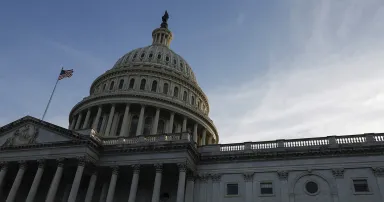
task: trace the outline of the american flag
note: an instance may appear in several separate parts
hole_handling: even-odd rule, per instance
[[[71,77],[73,73],[73,69],[69,70],[61,70],[60,74],[58,78],[58,80],[60,80],[67,77],[70,78]]]

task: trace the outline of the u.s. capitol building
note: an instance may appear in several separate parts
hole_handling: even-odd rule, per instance
[[[73,107],[69,115],[69,127],[66,129],[30,116],[19,119],[0,128],[0,201],[11,202],[76,202],[240,202],[377,202],[384,201],[384,134],[370,134],[270,141],[229,144],[218,144],[219,138],[218,131],[209,116],[210,109],[207,97],[199,86],[191,67],[184,59],[169,48],[172,38],[167,22],[168,16],[164,14],[161,26],[152,32],[152,45],[136,49],[122,56],[111,69],[95,79],[90,88],[90,94]]]

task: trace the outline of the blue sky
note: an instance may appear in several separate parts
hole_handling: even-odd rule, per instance
[[[328,0],[314,1],[295,0],[243,1],[218,0],[206,1],[139,1],[135,2],[123,0],[109,1],[90,0],[76,1],[20,1],[14,0],[0,3],[0,107],[0,126],[26,115],[41,117],[61,66],[75,70],[74,77],[60,81],[46,118],[50,122],[66,127],[69,112],[74,105],[89,93],[89,87],[96,77],[112,67],[119,57],[133,49],[151,44],[151,31],[160,25],[163,12],[167,9],[170,15],[169,27],[175,37],[170,47],[185,58],[192,67],[200,85],[209,97],[211,108],[211,117],[216,123],[223,143],[245,141],[351,134],[370,132],[384,132],[384,45],[384,2],[380,0],[346,0],[334,1]]]

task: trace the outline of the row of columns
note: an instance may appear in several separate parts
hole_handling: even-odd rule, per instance
[[[91,114],[90,107],[86,113],[85,119],[81,127],[81,121],[83,116],[83,112],[80,112],[77,117],[77,119],[73,118],[69,129],[74,130],[85,129],[88,127]],[[176,128],[176,131],[173,131],[173,127],[175,115],[175,113],[171,112],[169,120],[168,128],[166,128],[166,133],[171,133],[175,132],[178,133],[183,132],[187,132],[187,126],[188,118],[186,117],[183,118],[182,128]],[[121,129],[119,134],[122,136],[128,136],[129,131],[128,130],[129,127],[130,105],[128,102],[125,107]],[[143,134],[143,128],[145,113],[146,105],[141,105],[139,118],[136,132],[135,136],[139,136]],[[112,104],[111,110],[110,110],[106,127],[104,135],[109,137],[111,130],[112,126],[113,118],[115,114],[116,105]],[[159,121],[160,113],[160,108],[156,108],[156,111],[152,126],[151,134],[157,134],[158,125]],[[212,136],[209,137],[207,142],[207,132],[204,127],[202,134],[200,145],[212,144],[214,140]],[[92,125],[95,130],[99,124],[100,119],[102,112],[102,108],[100,105],[98,108],[97,114]],[[198,125],[199,124],[195,123],[193,129],[193,139],[196,143],[198,139]]]
[[[46,198],[45,202],[54,202],[56,195],[63,173],[64,159],[59,159],[55,173],[48,192]],[[80,158],[79,161],[74,179],[71,188],[67,201],[70,202],[75,202],[77,197],[78,192],[82,177],[86,163],[85,159]],[[14,202],[25,172],[27,168],[27,163],[24,161],[19,163],[19,169],[10,191],[5,202]],[[32,185],[27,196],[26,202],[33,202],[37,192],[44,171],[45,161],[40,159],[38,169],[34,177]],[[112,167],[112,173],[108,189],[108,191],[102,191],[100,201],[104,201],[104,197],[106,202],[113,202],[119,171],[119,167]],[[151,202],[159,202],[162,177],[163,165],[161,164],[155,164],[156,172]],[[177,193],[177,202],[183,202],[184,200],[186,173],[186,164],[178,164],[179,170],[179,177]],[[140,169],[140,165],[132,165],[133,173],[128,202],[135,202],[139,179]],[[85,198],[85,202],[91,202],[93,197],[98,175],[97,171],[95,169],[90,179]],[[3,187],[4,179],[8,170],[8,164],[3,164],[0,173],[0,187]]]

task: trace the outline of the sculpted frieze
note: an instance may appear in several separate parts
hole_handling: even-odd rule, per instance
[[[2,147],[13,146],[23,145],[34,144],[36,143],[36,139],[38,135],[39,131],[37,127],[31,124],[28,124],[21,127],[14,131],[11,137],[7,138],[7,139],[2,146]]]

